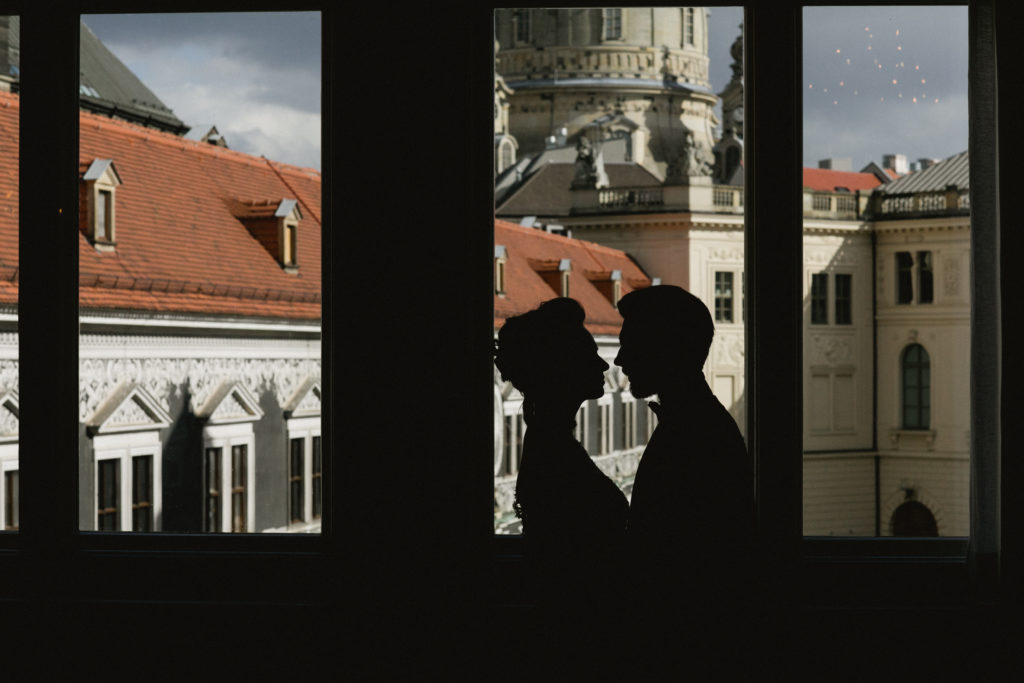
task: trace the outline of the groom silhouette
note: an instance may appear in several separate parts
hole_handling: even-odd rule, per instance
[[[753,469],[742,437],[732,416],[710,391],[702,370],[714,333],[714,324],[706,305],[686,290],[668,284],[632,291],[617,304],[624,320],[620,335],[620,349],[615,361],[629,378],[631,393],[638,398],[658,397],[649,404],[659,421],[640,460],[632,490],[628,524],[637,631],[641,647],[660,657],[683,647],[705,662],[711,652],[732,646],[723,640],[745,604],[744,590],[750,584],[750,550],[753,533]],[[689,673],[693,673],[694,660],[689,658]]]

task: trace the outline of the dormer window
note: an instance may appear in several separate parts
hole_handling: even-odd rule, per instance
[[[533,268],[549,287],[560,297],[570,297],[570,285],[571,259],[550,259],[548,260],[537,260],[532,263]]]
[[[494,260],[495,269],[494,276],[495,294],[501,297],[505,297],[506,293],[505,288],[506,277],[507,253],[506,247],[502,245],[495,245]]]
[[[80,214],[80,229],[98,251],[113,251],[116,243],[116,188],[122,183],[112,159],[96,159],[87,166],[83,174],[80,195],[84,210]]]
[[[294,267],[297,265],[296,259],[297,243],[297,225],[293,222],[286,222],[283,224],[282,247],[282,264],[287,267],[289,266]]]
[[[298,229],[302,216],[297,200],[287,198],[278,200],[268,200],[252,202],[234,202],[233,209],[237,218],[243,223],[250,233],[274,258],[287,273],[298,273]]]
[[[622,271],[617,269],[612,271],[594,272],[588,273],[588,278],[594,286],[613,306],[617,306],[617,304],[622,295]]]

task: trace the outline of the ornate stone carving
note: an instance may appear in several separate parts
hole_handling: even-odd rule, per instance
[[[811,339],[813,351],[812,360],[816,363],[836,364],[851,361],[853,356],[851,339],[829,335],[813,335]]]
[[[220,358],[185,359],[156,358],[152,359],[86,359],[79,362],[80,420],[84,421],[95,412],[99,404],[117,384],[124,380],[141,384],[159,403],[163,409],[170,411],[170,399],[180,397],[183,391],[189,391],[193,412],[204,403],[212,391],[226,379],[241,381],[255,397],[266,391],[273,391],[279,403],[284,404],[298,389],[300,384],[308,377],[320,378],[320,361],[311,359],[266,359]]]
[[[744,255],[744,250],[740,247],[715,247],[708,250],[708,258],[712,260],[729,261],[742,263]]]
[[[17,415],[11,410],[6,403],[0,406],[0,435],[7,436],[16,436],[19,432],[19,420]]]
[[[142,407],[136,400],[132,399],[123,403],[118,409],[105,423],[106,426],[115,426],[144,425],[152,423],[153,419]]]
[[[14,360],[0,360],[0,391],[16,391],[18,388],[18,361]],[[16,346],[16,340],[11,346]]]
[[[597,184],[597,170],[594,150],[591,141],[584,135],[580,135],[577,144],[577,157],[575,163],[575,174],[570,189],[595,189]]]
[[[687,130],[683,153],[680,160],[682,175],[688,177],[702,177],[712,175],[713,170],[714,156],[713,152],[705,143],[696,141],[692,132]]]
[[[944,295],[952,297],[959,293],[960,287],[960,262],[958,258],[951,256],[944,259],[943,264]]]
[[[742,335],[737,334],[717,333],[712,346],[712,356],[713,362],[716,367],[727,366],[742,366],[744,362],[745,352],[743,339]]]
[[[249,411],[237,399],[233,393],[226,395],[211,416],[211,421],[225,420],[233,418],[246,417],[250,415]]]

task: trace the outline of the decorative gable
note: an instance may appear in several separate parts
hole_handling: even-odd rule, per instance
[[[16,391],[10,391],[0,395],[0,443],[18,440],[20,417],[18,395]]]
[[[105,400],[101,402],[94,414],[85,422],[90,435],[123,432],[156,430],[168,427],[173,422],[168,412],[161,407],[158,401],[142,386],[131,382],[126,382],[117,386]]]
[[[230,202],[233,213],[243,224],[252,235],[274,258],[287,273],[298,273],[297,249],[299,221],[303,218],[296,199],[285,198],[278,200],[250,201],[236,201]]]
[[[300,385],[298,389],[284,406],[285,415],[289,418],[296,417],[317,416],[321,415],[321,388],[319,380],[309,378]]]
[[[226,380],[213,391],[197,412],[197,416],[213,424],[255,421],[262,417],[263,412],[254,396],[238,381]]]

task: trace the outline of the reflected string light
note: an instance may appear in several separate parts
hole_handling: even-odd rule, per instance
[[[886,97],[877,91],[883,88],[890,93],[888,104],[894,105],[905,100],[914,104],[939,104],[939,98],[931,98],[921,91],[916,94],[909,92],[905,98],[901,90],[909,85],[909,80],[897,77],[901,71],[912,67],[915,72],[914,82],[920,81],[920,85],[927,84],[922,64],[911,61],[909,67],[905,60],[901,60],[903,51],[902,38],[902,27],[890,29],[884,28],[879,37],[885,44],[874,45],[874,33],[869,25],[863,25],[865,37],[859,48],[872,53],[872,63],[876,66],[873,70],[866,64],[855,64],[850,55],[858,49],[858,43],[848,44],[845,48],[838,46],[825,49],[841,59],[832,66],[828,66],[831,62],[820,62],[827,70],[824,78],[816,78],[819,82],[816,89],[812,81],[807,83],[808,91],[818,90],[823,98],[828,96],[833,106],[839,106],[838,88],[859,98],[862,89],[869,100],[878,95],[880,103],[886,103]],[[880,78],[871,79],[870,74],[880,72],[885,75]],[[821,81],[831,83],[825,87]],[[843,102],[849,106],[853,102]],[[865,69],[871,72],[865,75]]]

